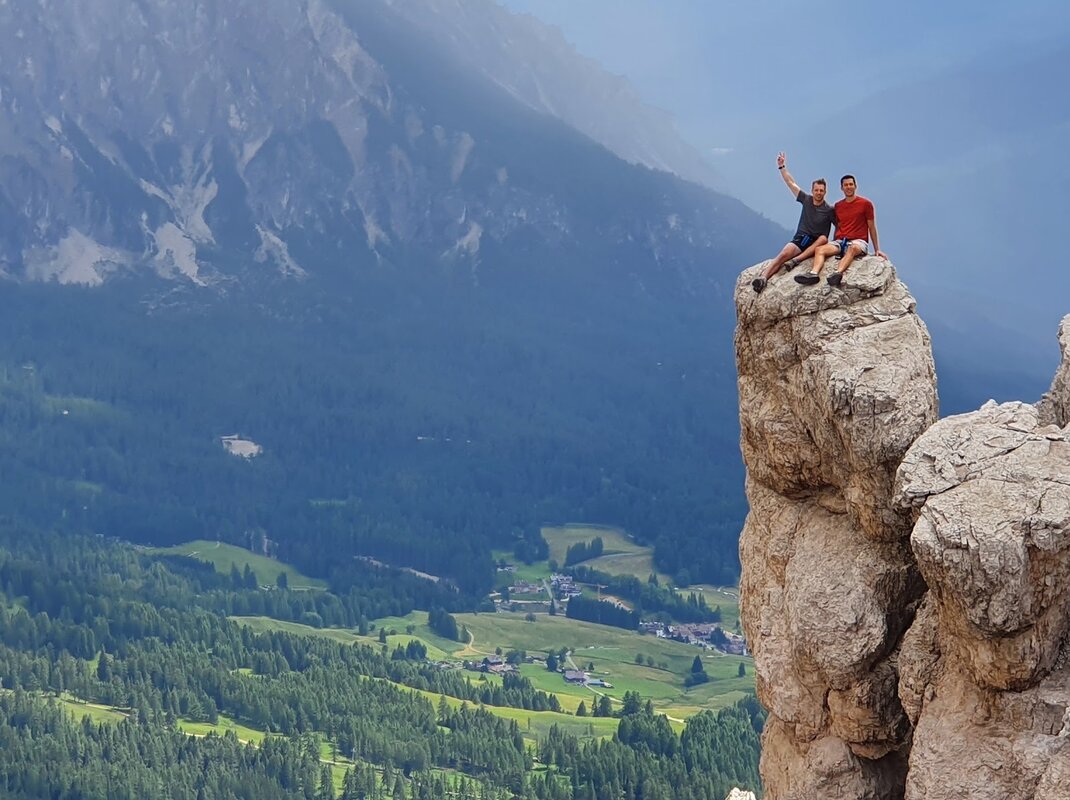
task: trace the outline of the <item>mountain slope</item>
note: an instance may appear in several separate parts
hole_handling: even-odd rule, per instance
[[[4,232],[0,363],[5,367],[0,427],[11,446],[2,457],[7,508],[36,519],[153,542],[218,536],[257,547],[275,547],[313,574],[326,574],[350,555],[367,554],[453,577],[467,590],[487,586],[490,546],[533,547],[539,522],[580,518],[618,524],[657,544],[659,565],[683,578],[730,579],[736,570],[735,538],[742,515],[727,286],[739,263],[772,246],[783,233],[730,199],[618,158],[559,120],[535,111],[452,56],[386,3],[197,3],[109,1],[92,6],[53,1],[43,16],[14,5],[0,7]],[[265,454],[247,463],[226,453],[219,437],[237,433],[257,441]]]
[[[476,71],[529,107],[560,119],[630,162],[670,172],[714,188],[722,183],[714,168],[678,134],[670,114],[647,106],[626,79],[606,72],[597,62],[579,55],[556,27],[546,25],[531,15],[510,13],[492,0],[391,0],[391,9],[432,39],[468,69]],[[342,0],[335,0],[340,7],[351,5]]]

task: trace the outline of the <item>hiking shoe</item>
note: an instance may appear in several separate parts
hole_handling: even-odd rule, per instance
[[[842,283],[843,273],[837,272],[830,275],[827,279],[827,283],[831,286],[838,286]]]
[[[763,277],[758,277],[752,281],[752,286],[755,293],[761,293],[767,285],[767,280]]]
[[[787,272],[789,272],[795,268],[800,263],[795,259],[790,259],[782,265],[782,269]]]
[[[820,279],[818,275],[811,272],[794,276],[794,280],[798,283],[804,285],[814,285],[818,283]]]

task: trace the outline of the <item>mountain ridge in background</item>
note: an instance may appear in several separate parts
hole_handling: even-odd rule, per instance
[[[579,519],[618,524],[655,545],[658,566],[681,580],[732,580],[738,567],[734,543],[743,512],[731,353],[729,288],[738,264],[782,239],[784,232],[728,197],[619,158],[563,122],[518,101],[383,3],[200,3],[193,9],[161,0],[84,6],[54,1],[49,15],[3,6],[2,169],[3,362],[9,509],[33,520],[148,542],[219,537],[259,548],[265,543],[315,575],[339,567],[338,554],[369,555],[452,577],[468,592],[487,588],[492,545],[523,552],[536,543],[540,522]],[[237,433],[263,446],[263,455],[247,462],[227,454],[219,437]]]

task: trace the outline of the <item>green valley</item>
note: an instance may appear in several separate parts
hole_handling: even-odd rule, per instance
[[[644,785],[674,792],[682,785],[694,798],[722,795],[733,785],[757,786],[758,735],[764,718],[749,689],[750,661],[651,636],[548,614],[444,612],[433,603],[450,600],[451,590],[380,566],[336,595],[334,588],[285,588],[260,577],[290,568],[202,542],[173,551],[153,551],[102,538],[59,535],[0,523],[0,677],[0,776],[17,788],[42,780],[51,792],[97,796],[98,787],[121,783],[138,796],[181,796],[200,779],[206,797],[227,797],[232,780],[259,787],[260,796],[356,800],[361,797],[422,800],[452,793],[463,800],[566,800],[619,785],[630,798]],[[235,771],[196,775],[178,754],[185,751],[199,763],[236,763]],[[547,669],[553,660],[592,679],[585,686],[568,682],[565,673]],[[415,609],[408,579],[432,600],[431,612]],[[467,635],[466,643],[444,637],[439,630],[446,619]],[[686,683],[698,662],[709,679],[699,686]],[[112,755],[72,762],[69,749]],[[31,741],[41,771],[25,768]],[[716,766],[691,771],[689,758]],[[258,569],[251,583],[239,563]],[[220,558],[199,560],[205,545]]]

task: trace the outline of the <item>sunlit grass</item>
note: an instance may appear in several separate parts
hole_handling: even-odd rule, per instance
[[[172,555],[186,555],[212,564],[218,573],[229,574],[232,566],[236,566],[239,572],[243,572],[246,565],[250,567],[256,576],[258,584],[265,586],[274,586],[280,573],[286,573],[289,589],[327,589],[327,583],[320,579],[307,577],[288,564],[234,545],[204,540],[197,540],[167,548],[147,548],[147,552]]]
[[[564,564],[568,548],[580,542],[587,543],[598,537],[603,540],[603,554],[637,553],[649,550],[636,543],[625,533],[619,529],[575,524],[555,527],[542,527],[541,532],[549,547],[549,557],[560,565]]]
[[[54,699],[62,707],[69,712],[78,721],[87,716],[95,723],[117,723],[127,718],[127,714],[123,711],[109,706],[88,702],[68,694],[64,694]]]
[[[192,735],[202,736],[214,733],[221,736],[229,732],[234,733],[240,741],[249,743],[260,744],[268,734],[264,731],[252,728],[223,715],[219,715],[217,723],[199,722],[181,719],[177,722],[179,730]]]

